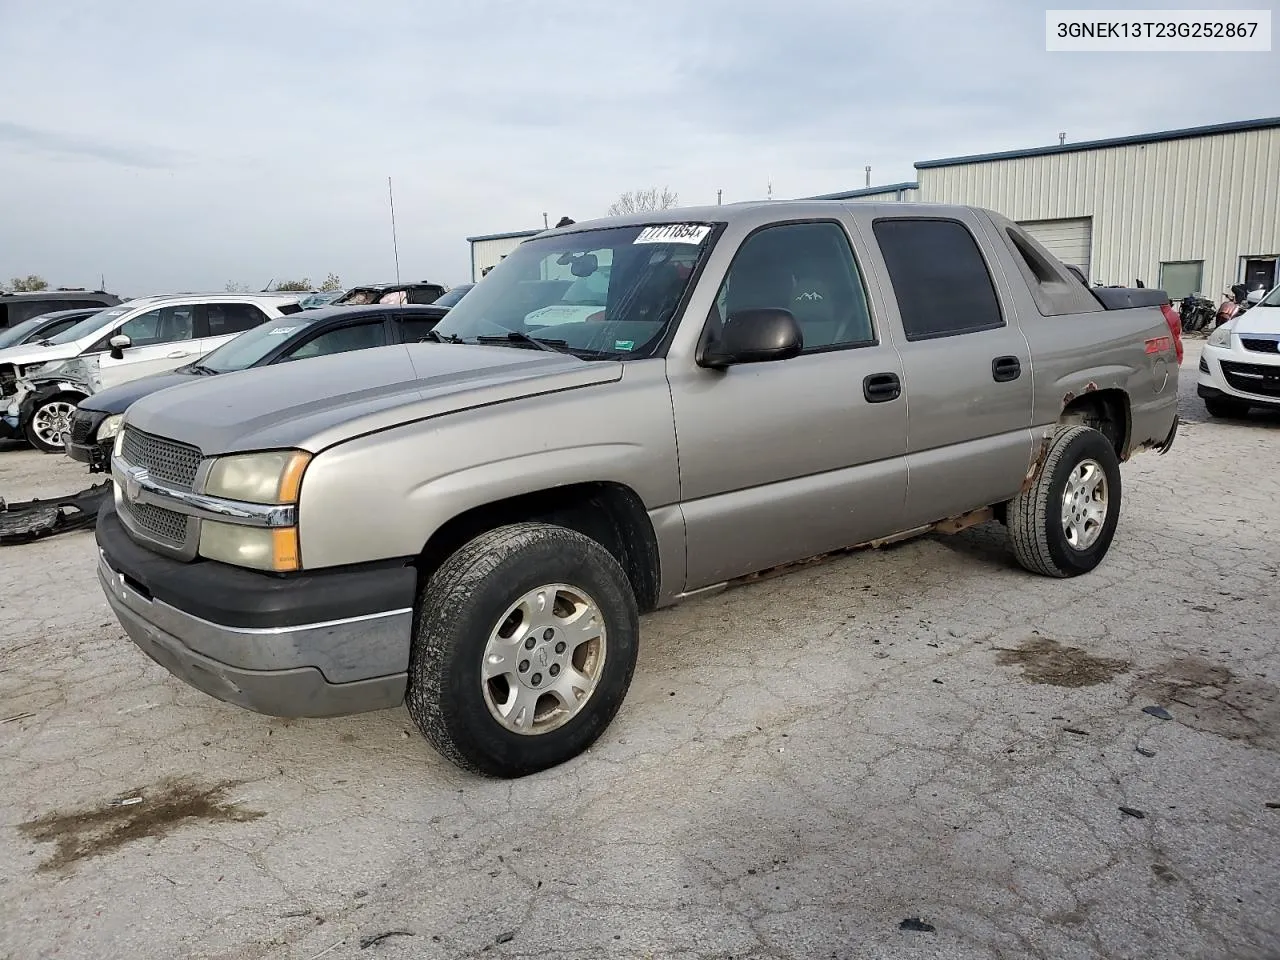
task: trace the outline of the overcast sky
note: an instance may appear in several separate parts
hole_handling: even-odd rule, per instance
[[[540,227],[544,216],[598,217],[623,189],[668,185],[687,204],[760,198],[800,196],[860,187],[869,163],[874,184],[911,180],[916,160],[1056,143],[1059,130],[1081,140],[1280,114],[1280,54],[1051,54],[1044,51],[1044,7],[1018,0],[868,4],[850,0],[699,0],[682,3],[485,0],[224,0],[202,4],[170,0],[0,0],[0,279],[37,272],[54,284],[96,286],[101,273],[112,292],[136,295],[307,276],[317,283],[331,270],[348,283],[394,277],[387,204],[387,176],[394,178],[401,276],[459,283],[469,279],[467,235]]]

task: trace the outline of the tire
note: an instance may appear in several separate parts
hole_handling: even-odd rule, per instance
[[[1210,416],[1217,418],[1237,419],[1247,416],[1250,410],[1250,405],[1246,402],[1227,397],[1206,397],[1204,400],[1206,409]]]
[[[27,441],[35,448],[45,453],[53,454],[65,452],[65,445],[61,442],[52,442],[53,430],[60,425],[64,431],[57,435],[64,440],[66,436],[66,432],[70,430],[70,419],[79,401],[84,398],[68,394],[62,394],[50,398],[34,409],[24,429]]]
[[[445,561],[420,592],[410,663],[406,705],[418,729],[442,756],[467,771],[500,778],[520,777],[561,764],[589,748],[610,724],[627,693],[637,660],[639,631],[637,602],[627,576],[613,556],[597,542],[565,527],[528,522],[496,528],[469,541]],[[603,629],[598,648],[589,639],[571,650],[564,642],[542,642],[569,621],[529,613],[526,606],[508,616],[514,605],[543,594],[542,587],[554,587],[556,609],[564,609],[565,598],[592,604]],[[552,677],[585,679],[594,672],[594,687],[572,710],[551,691]],[[511,671],[500,680],[483,677],[490,653],[498,648]],[[519,618],[509,644],[494,648],[504,627]],[[516,704],[508,721],[499,720],[499,700]],[[520,697],[532,698],[532,709],[518,713]],[[550,716],[537,733],[538,717],[550,709]],[[524,716],[525,733],[511,728]],[[523,645],[533,640],[537,645],[532,651]],[[579,618],[586,622],[591,608]]]
[[[1091,571],[1101,563],[1110,547],[1118,521],[1121,504],[1121,481],[1118,456],[1109,440],[1099,431],[1079,425],[1063,425],[1050,438],[1042,469],[1035,481],[1008,504],[1008,528],[1013,551],[1019,563],[1029,571],[1052,577],[1063,578],[1077,576]],[[1069,495],[1068,484],[1091,465],[1101,473],[1102,503],[1089,495],[1069,505],[1078,542],[1073,543],[1068,533],[1063,500]],[[1080,523],[1073,518],[1089,516],[1089,522]],[[1088,479],[1098,478],[1094,472]]]

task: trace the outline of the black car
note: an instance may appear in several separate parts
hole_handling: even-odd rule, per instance
[[[0,330],[0,349],[36,343],[54,336],[68,329],[79,321],[100,312],[104,308],[96,306],[88,309],[60,310],[43,314],[21,322],[14,326]]]
[[[12,293],[0,292],[0,330],[16,326],[29,319],[56,311],[95,308],[100,311],[122,303],[119,297],[102,291],[90,291],[75,289],[59,289],[25,293]]]
[[[96,393],[81,402],[72,417],[65,451],[74,459],[89,464],[91,472],[105,472],[108,468],[111,448],[125,410],[137,399],[193,379],[307,358],[395,344],[422,341],[448,311],[448,307],[375,305],[355,307],[332,307],[300,312],[250,329],[195,362],[169,372],[139,378]]]
[[[455,306],[475,285],[474,283],[466,283],[452,288],[445,294],[433,302],[437,305],[451,307]]]
[[[334,306],[377,305],[389,294],[404,294],[403,303],[412,304],[432,304],[446,293],[445,285],[424,280],[419,282],[369,284],[353,286],[332,302]]]

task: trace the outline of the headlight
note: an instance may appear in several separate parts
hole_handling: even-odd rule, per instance
[[[107,417],[98,428],[96,439],[99,443],[107,441],[116,437],[120,432],[124,414],[119,414]]]
[[[216,458],[206,479],[204,492],[209,495],[258,504],[285,504],[296,503],[304,470],[310,459],[310,454],[301,451],[288,450]]]
[[[1230,346],[1231,329],[1229,324],[1225,324],[1216,328],[1207,340],[1207,344],[1212,346],[1225,348]]]
[[[113,445],[112,456],[116,457],[120,457],[122,454],[124,435],[123,431],[121,430],[115,436]]]
[[[205,520],[201,524],[199,554],[205,558],[243,567],[275,572],[287,572],[299,569],[298,535],[296,527],[280,528],[260,528]]]

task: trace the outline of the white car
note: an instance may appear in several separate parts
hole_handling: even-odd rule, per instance
[[[270,320],[301,311],[299,293],[263,293],[255,294],[190,294],[141,298],[98,312],[46,341],[0,350],[0,439],[24,439],[45,452],[62,452],[72,412],[80,401],[99,390],[151,374],[165,372],[193,362],[244,331]]]
[[[1203,349],[1199,367],[1197,394],[1204,399],[1209,414],[1216,417],[1242,417],[1253,407],[1280,409],[1280,285],[1248,310],[1214,330]]]

